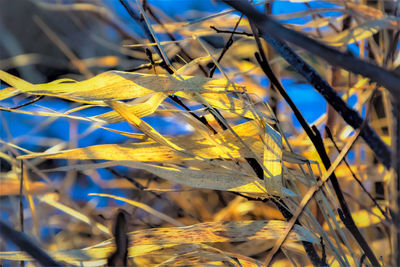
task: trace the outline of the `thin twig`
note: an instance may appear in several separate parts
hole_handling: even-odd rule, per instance
[[[140,0],[136,0],[137,5],[143,18],[146,25],[147,31],[152,37],[152,38],[157,44],[157,45],[160,57],[161,56],[168,67],[169,69],[173,71],[173,73],[177,73],[176,72],[163,48],[158,39],[152,28],[151,24],[148,18],[147,17],[145,12],[140,2]]]
[[[260,40],[257,34],[254,34],[257,45],[259,48],[260,54],[256,53],[256,57],[262,67],[262,68],[269,78],[271,82],[269,86],[273,89],[279,88],[281,94],[286,100],[289,104],[300,122],[309,133],[312,133],[307,123],[300,112],[297,108],[280,83],[272,71],[267,60]],[[314,250],[307,249],[306,245],[303,244],[308,255],[313,264],[318,266],[323,265],[327,265],[326,260],[322,254],[322,259],[319,259],[318,256]],[[253,24],[251,23],[249,24],[254,32],[256,30]],[[264,60],[260,59],[263,58]]]
[[[144,17],[137,14],[136,13],[128,3],[126,0],[119,0],[119,1],[123,6],[130,16],[133,19],[140,25],[144,32],[146,37],[150,40],[151,43],[156,43],[155,49],[157,53],[163,61],[164,65],[165,64],[164,68],[169,74],[173,74],[174,72],[168,64],[169,60],[165,58],[163,53],[160,49],[161,45],[160,47],[158,40],[156,40],[154,35],[152,34],[147,25],[144,19]]]
[[[360,186],[361,188],[373,202],[388,222],[391,222],[391,220],[387,215],[386,213],[379,204],[376,200],[368,191],[364,186],[361,181],[356,175],[351,168],[349,164],[345,158],[344,161],[344,162],[348,169],[351,173],[353,177],[357,182]],[[338,146],[334,139],[330,130],[329,127],[325,127],[325,132],[326,132],[328,137],[332,142],[334,146],[339,153],[341,152],[341,150]]]
[[[84,75],[85,75],[86,78],[90,78],[94,76],[93,74],[88,68],[84,62],[80,59],[78,57],[61,39],[53,30],[51,30],[49,26],[44,23],[42,19],[38,16],[34,14],[33,20],[34,18],[35,23],[41,28],[44,33],[60,50],[71,62],[72,65],[76,67],[77,70]]]
[[[147,38],[153,43],[159,43],[155,40],[154,36],[151,33],[147,26],[148,26],[140,16],[136,14],[134,10],[129,5],[126,0],[119,0],[126,10],[131,17],[133,19],[140,25],[145,33]],[[190,112],[191,115],[205,125],[214,133],[216,133],[216,131],[208,122],[205,117],[200,117],[189,109],[177,96],[173,95],[169,95],[168,97],[173,101],[182,107],[186,110]],[[174,72],[170,65],[166,63],[164,54],[163,53],[159,48],[158,44],[155,48],[156,48],[156,52],[157,52],[161,59],[163,59],[163,64],[159,65],[166,70],[169,74],[173,74]]]
[[[242,31],[240,32],[233,30],[234,31],[226,30],[221,30],[217,28],[216,27],[211,25],[210,28],[216,31],[216,33],[228,33],[234,35],[232,34],[238,35],[242,35],[250,37],[254,36],[253,35],[253,34]]]
[[[328,264],[323,259],[319,257],[312,243],[306,241],[302,241],[303,246],[305,251],[306,251],[307,255],[312,263],[314,267],[328,266]],[[293,217],[293,215],[289,210],[289,209],[284,203],[282,200],[276,200],[272,198],[271,199],[271,200],[277,207],[280,212],[285,218],[289,223]],[[301,224],[298,219],[294,223],[301,226]]]
[[[217,60],[218,64],[220,62],[225,54],[231,46],[233,43],[233,39],[234,33],[239,25],[241,20],[242,20],[243,15],[241,15],[234,28],[233,31],[230,36],[221,53],[218,59]],[[215,64],[210,71],[209,77],[212,78],[215,71],[217,67]],[[209,26],[212,27],[214,26]]]
[[[147,2],[144,1],[143,4],[144,10],[147,10],[152,17],[164,30],[168,36],[180,50],[181,54],[182,53],[186,60],[192,61],[193,59],[189,54],[181,45],[177,40],[173,34],[167,30],[167,29],[162,22],[158,17],[153,11],[151,7],[149,6]],[[202,74],[207,75],[207,73],[203,66],[199,64],[199,69],[204,73]]]
[[[150,63],[148,63],[142,64],[134,68],[128,70],[128,71],[133,72],[140,70],[147,69],[149,70],[152,69],[153,66],[160,66],[164,63],[163,62],[162,60],[157,60],[159,61],[154,61],[154,64]]]
[[[287,103],[288,103],[296,117],[305,131],[309,136],[313,136],[312,131],[308,124],[297,107],[291,99],[275,75],[270,67],[263,48],[255,27],[254,23],[250,22],[251,29],[252,29],[259,52],[259,53],[255,52],[255,56],[265,74],[266,74],[271,83],[272,86],[278,90]],[[313,246],[307,242],[303,242],[304,248],[309,258],[314,266],[327,266],[326,262],[322,262],[321,258],[317,254]],[[282,213],[289,222],[293,215],[289,211],[290,215],[285,216],[285,209],[284,211],[278,206]],[[295,224],[300,224],[297,220]]]
[[[33,99],[23,104],[9,108],[12,109],[19,109],[23,107],[27,106],[36,102],[44,98],[45,96],[43,95],[39,95],[41,96],[37,96]]]
[[[357,227],[353,219],[349,208],[345,199],[336,175],[332,172],[330,179],[334,190],[344,214],[346,221],[346,226],[358,243],[367,256],[373,266],[380,266],[380,264],[369,245],[362,235],[360,231]],[[331,164],[330,160],[328,156],[324,147],[321,135],[318,130],[314,125],[313,129],[315,133],[315,137],[318,141],[313,144],[318,144],[316,147],[318,153],[326,169],[330,168]],[[360,130],[360,136],[364,126],[362,125],[359,130]]]

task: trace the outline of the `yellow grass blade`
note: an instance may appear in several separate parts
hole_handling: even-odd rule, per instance
[[[369,37],[381,30],[391,25],[391,23],[394,19],[387,18],[385,19],[380,19],[372,20],[362,24],[355,27],[341,32],[335,35],[327,37],[322,39],[322,41],[331,46],[344,46],[361,40]]]
[[[193,156],[179,152],[170,147],[150,141],[150,142],[123,144],[113,144],[97,145],[89,147],[66,150],[54,153],[34,153],[19,157],[24,159],[37,157],[59,159],[78,159],[82,160],[89,159],[120,160],[147,161],[170,162],[193,159]],[[248,157],[252,155],[250,154],[229,130],[213,136],[213,142],[206,138],[188,137],[164,138],[189,152],[202,157],[211,159],[222,158],[230,159],[231,158]],[[250,121],[233,127],[234,130],[253,151],[260,155],[263,153],[263,145],[261,141],[257,136],[263,134],[263,129],[254,121]],[[143,135],[124,133],[120,133],[135,138],[143,138]],[[112,130],[119,133],[118,131]]]
[[[0,70],[0,79],[7,83],[21,93],[25,93],[39,95],[46,95],[63,98],[79,102],[97,104],[102,104],[102,101],[120,100],[136,98],[156,92],[162,92],[166,93],[179,91],[198,92],[224,92],[240,87],[228,82],[223,79],[213,79],[201,77],[182,76],[178,79],[172,76],[143,74],[118,71],[110,71],[102,73],[90,79],[79,82],[71,82],[71,80],[62,79],[45,84],[32,84],[5,72]],[[10,89],[3,89],[0,94],[3,98],[9,95],[14,95]]]
[[[0,90],[0,100],[2,100],[16,95],[19,94],[19,90],[16,89],[11,87],[10,87]]]
[[[144,170],[149,172],[155,175],[173,182],[198,188],[210,189],[227,191],[231,191],[256,194],[261,196],[266,194],[267,192],[263,185],[263,181],[254,176],[243,175],[233,171],[229,173],[225,170],[221,171],[199,170],[175,167],[165,167],[129,161],[112,161],[108,162],[95,164],[87,164],[73,165],[47,170],[50,171],[87,170],[87,169],[102,168],[116,166],[124,166]]]
[[[162,102],[163,102],[168,95],[165,93],[154,93],[150,98],[142,103],[131,105],[127,105],[127,109],[128,109],[130,113],[135,114],[138,118],[150,115],[154,113]],[[95,119],[104,121],[105,122],[111,124],[125,121],[124,117],[119,114],[119,113],[115,111],[111,111],[100,115],[94,116]]]
[[[263,161],[267,171],[264,171],[264,177],[267,190],[269,193],[280,196],[282,195],[282,186],[283,188],[282,179],[282,139],[281,135],[270,126],[266,123],[266,128],[264,142],[265,145],[264,150],[264,156]]]
[[[37,197],[40,201],[45,203],[58,209],[83,222],[84,222],[89,225],[93,223],[89,219],[90,218],[76,210],[73,209],[57,201],[54,194],[45,194],[47,195]],[[111,235],[109,229],[105,226],[99,223],[94,223],[92,224],[96,227],[103,232],[109,235]]]
[[[160,134],[153,128],[148,124],[139,118],[134,114],[129,109],[126,104],[115,102],[108,102],[108,104],[122,116],[130,123],[140,130],[148,136],[160,144],[167,146],[179,151],[183,151],[183,149],[165,138]]]
[[[229,242],[240,242],[252,240],[276,240],[285,230],[288,223],[284,221],[274,220],[268,221],[249,221],[227,222],[218,222],[202,223],[184,227],[161,228],[157,228],[135,231],[128,234],[130,240],[129,255],[131,257],[153,253],[157,250],[177,245],[182,245],[191,246],[195,244]],[[114,249],[111,241],[106,241],[98,245],[80,250],[62,251],[50,251],[49,254],[57,260],[69,262],[101,260],[107,258]],[[317,244],[319,243],[319,239],[306,229],[296,224],[290,233],[286,242],[301,241],[305,241]],[[12,252],[0,252],[0,259],[15,260],[32,260],[25,253],[18,251]]]

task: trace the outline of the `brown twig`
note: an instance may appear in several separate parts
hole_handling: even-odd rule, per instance
[[[241,16],[237,22],[233,30],[233,31],[230,36],[221,53],[217,60],[218,64],[220,62],[225,54],[231,46],[233,43],[233,39],[234,33],[236,30],[243,16],[242,14]],[[211,69],[210,72],[209,77],[212,78],[215,71],[217,67],[215,64]],[[211,29],[214,26],[210,26]]]
[[[360,186],[361,188],[367,195],[379,210],[388,222],[391,222],[391,220],[387,215],[386,213],[379,204],[376,200],[368,191],[364,186],[361,181],[353,171],[350,166],[346,159],[344,159],[344,162],[348,169],[351,173],[353,177]],[[334,139],[330,130],[329,127],[325,127],[325,132],[326,132],[329,139],[330,139],[334,146],[336,150],[340,153],[341,151]]]
[[[216,27],[211,25],[210,28],[216,31],[216,33],[229,33],[233,35],[233,34],[238,35],[242,35],[250,37],[254,36],[253,35],[253,34],[242,31],[241,32],[235,31],[225,30],[221,30],[217,28]]]

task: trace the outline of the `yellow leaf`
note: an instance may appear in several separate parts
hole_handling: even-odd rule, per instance
[[[148,136],[157,142],[161,144],[172,148],[179,151],[183,151],[183,149],[165,138],[160,134],[153,128],[148,124],[139,118],[134,114],[130,111],[126,104],[115,102],[108,102],[108,104],[122,116],[130,123],[132,124],[139,129]]]
[[[281,196],[283,184],[282,183],[282,139],[281,135],[270,126],[266,123],[266,128],[264,142],[265,145],[264,150],[264,165],[266,169],[264,172],[264,177],[267,190],[270,194]]]
[[[109,144],[90,146],[90,147],[67,150],[55,153],[32,153],[18,158],[24,159],[37,157],[59,159],[77,159],[84,160],[88,159],[121,160],[143,161],[172,162],[176,162],[179,160],[187,160],[194,159],[192,155],[181,153],[168,146],[150,141],[150,142],[133,143],[125,144]],[[251,155],[228,129],[227,130],[213,136],[213,142],[206,138],[188,137],[175,137],[177,138],[163,137],[168,141],[173,143],[189,152],[204,158],[229,158],[247,157]],[[234,126],[233,129],[254,152],[261,155],[263,148],[263,144],[257,136],[262,134],[263,130],[256,121],[250,121],[248,122]],[[124,133],[115,130],[109,129],[114,132],[120,133],[135,138],[143,138],[143,135]]]
[[[16,89],[11,87],[10,87],[0,90],[0,100],[2,100],[16,95],[20,92]]]
[[[102,168],[116,166],[124,166],[144,170],[149,172],[155,175],[173,182],[198,188],[231,191],[256,194],[262,196],[267,193],[263,185],[263,181],[254,176],[242,174],[238,174],[238,172],[227,172],[226,170],[220,171],[201,170],[176,167],[165,167],[129,161],[112,161],[103,163],[73,165],[47,170],[50,171],[87,170],[87,169]]]
[[[131,105],[126,105],[129,112],[140,118],[146,116],[153,114],[168,95],[164,93],[154,93],[151,97],[142,103],[135,104]],[[101,120],[109,124],[121,122],[125,121],[123,117],[119,113],[115,111],[111,111],[103,114],[92,117],[98,120]]]
[[[246,105],[242,100],[232,97],[226,94],[208,93],[202,93],[201,96],[206,100],[208,104],[215,108],[216,108],[242,116],[251,119],[256,119],[253,113],[256,110],[252,109],[250,105]],[[187,99],[195,100],[200,103],[205,104],[203,100],[193,93],[183,92],[177,92],[176,95],[183,97]],[[269,114],[261,113],[266,119],[271,121],[272,116]]]
[[[130,242],[128,252],[130,257],[148,254],[155,255],[161,255],[155,250],[168,249],[177,245],[186,245],[182,247],[194,246],[196,244],[226,242],[240,242],[252,240],[276,240],[282,235],[287,227],[288,223],[284,221],[274,220],[268,221],[249,221],[227,222],[216,222],[202,223],[184,227],[160,228],[156,228],[136,231],[128,233]],[[50,256],[58,260],[76,264],[80,261],[93,262],[106,259],[114,250],[112,240],[107,240],[97,245],[79,250],[61,251],[49,251]],[[317,244],[319,243],[319,239],[306,229],[296,224],[293,229],[289,234],[285,243],[296,241],[305,241]],[[13,260],[24,260],[28,261],[32,260],[28,255],[23,252],[17,251],[12,252],[0,252],[0,259]],[[168,254],[171,255],[171,250]]]
[[[63,98],[79,102],[103,105],[103,101],[131,99],[147,95],[156,92],[162,92],[166,93],[179,91],[206,92],[224,92],[240,87],[229,82],[223,79],[213,79],[201,77],[183,76],[176,77],[165,75],[154,75],[116,71],[111,71],[105,72],[87,80],[77,82],[66,79],[57,80],[50,83],[34,85],[19,78],[0,70],[0,79],[16,89],[21,93],[25,93],[39,95],[46,95]],[[10,92],[10,89],[3,89],[0,94],[3,97],[17,94]]]
[[[330,46],[342,46],[350,44],[361,40],[369,37],[381,30],[389,26],[394,19],[380,19],[372,20],[362,24],[355,27],[341,32],[335,35],[327,37],[321,40]]]

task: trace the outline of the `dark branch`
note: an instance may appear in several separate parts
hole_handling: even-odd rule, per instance
[[[303,34],[291,29],[285,27],[270,17],[259,12],[249,2],[242,0],[222,0],[225,2],[240,12],[241,12],[254,22],[260,30],[262,35],[268,42],[271,37],[290,42],[322,58],[333,65],[339,66],[351,72],[362,75],[369,78],[373,81],[385,87],[397,98],[400,94],[400,76],[393,71],[387,70],[369,62],[356,58],[350,54],[343,53],[320,42],[308,37]]]
[[[272,71],[267,60],[255,28],[254,24],[250,22],[260,54],[256,53],[256,58],[262,69],[275,87],[280,92],[282,96],[287,102],[293,111],[296,117],[313,144],[324,165],[325,169],[328,170],[331,166],[331,162],[326,151],[319,130],[314,126],[311,128],[306,121],[279,81]],[[347,222],[346,226],[357,241],[366,254],[370,261],[375,266],[381,266],[373,253],[371,249],[352,219],[351,214],[336,176],[333,171],[329,177],[340,205],[343,210]],[[367,124],[366,119],[359,125],[360,131],[360,136]],[[314,262],[313,256],[307,252],[311,260]]]
[[[299,73],[311,84],[342,117],[347,123],[355,129],[359,129],[363,122],[363,120],[357,112],[349,107],[337,94],[333,88],[309,65],[300,57],[285,43],[277,39],[282,37],[276,37],[282,32],[272,28],[264,29],[266,21],[272,21],[270,25],[277,25],[285,30],[303,37],[326,49],[331,50],[339,54],[347,60],[350,58],[355,60],[354,64],[368,64],[375,67],[374,71],[379,71],[385,73],[393,78],[395,74],[387,71],[379,67],[363,61],[356,59],[351,56],[347,55],[319,43],[294,31],[285,28],[278,23],[270,19],[256,10],[248,3],[241,1],[233,1],[223,0],[250,17],[259,29],[268,30],[268,33],[274,32],[274,36],[261,32],[262,37]],[[391,154],[390,150],[375,131],[367,124],[363,129],[360,135],[375,154],[380,162],[389,170],[391,166]],[[319,55],[314,50],[310,50],[313,54]],[[400,77],[395,76],[398,78],[397,84],[400,84]],[[290,41],[293,39],[284,37]],[[372,79],[369,73],[367,76]],[[244,9],[244,7],[251,10]],[[356,71],[354,73],[360,73]]]
[[[30,255],[34,259],[43,266],[62,266],[53,259],[43,250],[35,244],[31,240],[26,234],[15,230],[2,220],[0,218],[0,236],[6,240],[13,243],[19,247],[23,251]]]

